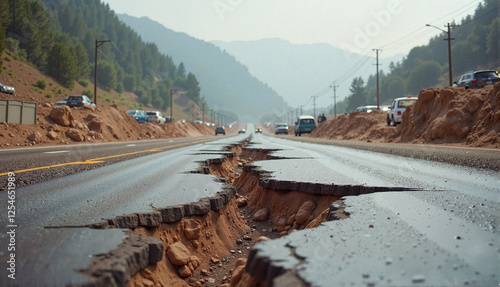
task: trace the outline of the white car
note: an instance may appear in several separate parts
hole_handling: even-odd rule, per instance
[[[148,121],[151,122],[155,122],[160,124],[164,124],[166,121],[165,116],[164,118],[160,111],[147,111],[146,114],[147,114],[149,118]]]
[[[0,92],[8,93],[10,94],[14,94],[15,90],[14,87],[7,86],[0,83]]]
[[[405,112],[406,108],[407,107],[415,103],[418,99],[418,97],[415,97],[409,96],[407,97],[403,97],[394,99],[392,103],[392,104],[387,111],[387,125],[391,125],[395,126],[400,123],[401,123],[403,113]]]

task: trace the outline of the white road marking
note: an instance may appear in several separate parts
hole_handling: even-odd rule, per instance
[[[44,153],[51,154],[63,153],[67,153],[70,151],[64,150],[60,150],[62,151],[56,151],[46,152]]]
[[[129,144],[125,146],[131,147],[136,146],[136,144]]]

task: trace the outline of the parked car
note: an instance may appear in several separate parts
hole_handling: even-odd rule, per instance
[[[492,70],[482,70],[480,71],[470,71],[465,73],[460,77],[458,81],[454,82],[453,86],[460,87],[465,87],[465,89],[474,88],[481,88],[487,85],[491,85],[496,83],[496,82],[500,81],[499,72]]]
[[[126,113],[134,118],[137,122],[142,123],[146,122],[149,120],[149,116],[147,115],[145,111],[141,110],[130,110],[126,112]]]
[[[375,110],[379,110],[378,109],[376,105],[369,105],[367,106],[361,106],[356,108],[355,111],[358,112],[365,112],[369,113]]]
[[[217,126],[215,130],[215,135],[218,136],[216,135],[221,134],[226,135],[226,134],[225,130],[223,126]]]
[[[7,86],[0,83],[0,92],[6,93],[13,94],[15,91],[14,87]]]
[[[92,105],[90,106],[96,107],[96,105],[85,95],[74,95],[68,97],[67,102],[66,104],[70,107],[82,107],[88,105]]]
[[[277,123],[275,127],[275,135],[281,134],[285,134],[288,135],[288,125],[284,123]]]
[[[153,122],[161,124],[164,124],[166,121],[161,112],[157,111],[147,111],[146,114],[147,114],[149,118],[148,120],[149,122]]]
[[[304,115],[306,116],[300,116],[295,124],[295,136],[301,136],[301,134],[306,133],[311,133],[316,127],[316,125],[314,117],[309,115],[310,116]]]
[[[242,128],[244,129],[240,129],[238,133],[241,134],[245,134],[246,133],[246,129]]]
[[[165,116],[164,119],[165,117],[165,122],[168,123],[172,122],[174,120],[169,116]],[[181,120],[182,123],[186,122],[184,121],[186,120],[183,121]]]
[[[407,107],[415,103],[418,99],[418,97],[406,96],[408,97],[402,97],[394,99],[391,106],[389,108],[387,112],[387,125],[391,125],[395,126],[400,123],[401,123],[402,115],[405,111]]]
[[[64,98],[63,100],[59,101],[56,102],[55,105],[66,105],[67,103],[68,97]]]

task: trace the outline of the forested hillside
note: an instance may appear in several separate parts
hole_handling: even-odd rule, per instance
[[[175,87],[186,90],[189,97],[200,105],[205,104],[204,99],[200,97],[200,89],[195,75],[187,71],[182,63],[176,65],[170,56],[160,53],[155,44],[144,43],[140,36],[127,26],[120,22],[112,10],[98,0],[67,0],[63,1],[43,0],[36,1],[24,0],[0,0],[0,9],[2,28],[0,42],[18,57],[53,77],[63,85],[71,89],[76,80],[86,86],[93,77],[94,71],[96,39],[99,41],[98,56],[98,83],[107,89],[119,92],[128,91],[135,93],[145,106],[151,105],[159,109],[166,109],[169,105],[170,90]],[[87,92],[92,97],[90,88]]]
[[[458,27],[451,29],[452,45],[452,71],[453,81],[457,80],[463,73],[470,70],[491,69],[500,69],[500,0],[485,0],[476,7],[476,12],[457,23],[449,23]],[[447,38],[447,34],[443,32],[438,36],[432,38],[427,45],[413,48],[407,56],[400,62],[392,63],[380,73],[380,103],[388,103],[394,98],[409,95],[416,95],[422,89],[430,87],[443,87],[449,85],[447,41],[442,40]],[[376,75],[371,75],[366,82],[359,78],[355,79],[351,84],[351,95],[339,105],[347,107],[347,111],[352,111],[356,106],[376,104]],[[431,26],[427,29],[436,29]],[[448,29],[443,26],[443,30]]]
[[[248,121],[260,120],[263,115],[273,113],[281,114],[283,110],[287,105],[283,99],[271,88],[257,79],[249,72],[247,67],[241,64],[232,56],[211,43],[196,39],[186,34],[173,31],[146,17],[138,18],[126,15],[117,15],[121,20],[139,33],[145,41],[155,43],[161,52],[168,54],[184,63],[187,69],[193,71],[200,81],[200,86],[207,101],[212,107],[219,109],[230,109],[236,111]]]

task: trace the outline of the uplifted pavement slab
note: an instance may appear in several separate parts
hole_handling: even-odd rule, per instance
[[[499,223],[494,215],[500,208],[497,203],[483,201],[474,203],[457,192],[445,191],[415,191],[411,192],[385,192],[343,198],[349,218],[327,222],[316,228],[298,231],[281,238],[256,244],[252,250],[245,269],[260,280],[266,280],[268,286],[280,286],[272,280],[280,275],[295,277],[309,286],[446,286],[479,285],[496,286],[500,279],[498,271],[500,264],[498,247],[500,242],[498,232],[489,226]],[[434,203],[444,196],[450,199],[447,203],[448,209]],[[479,209],[476,216],[471,216],[468,207],[475,203]]]

